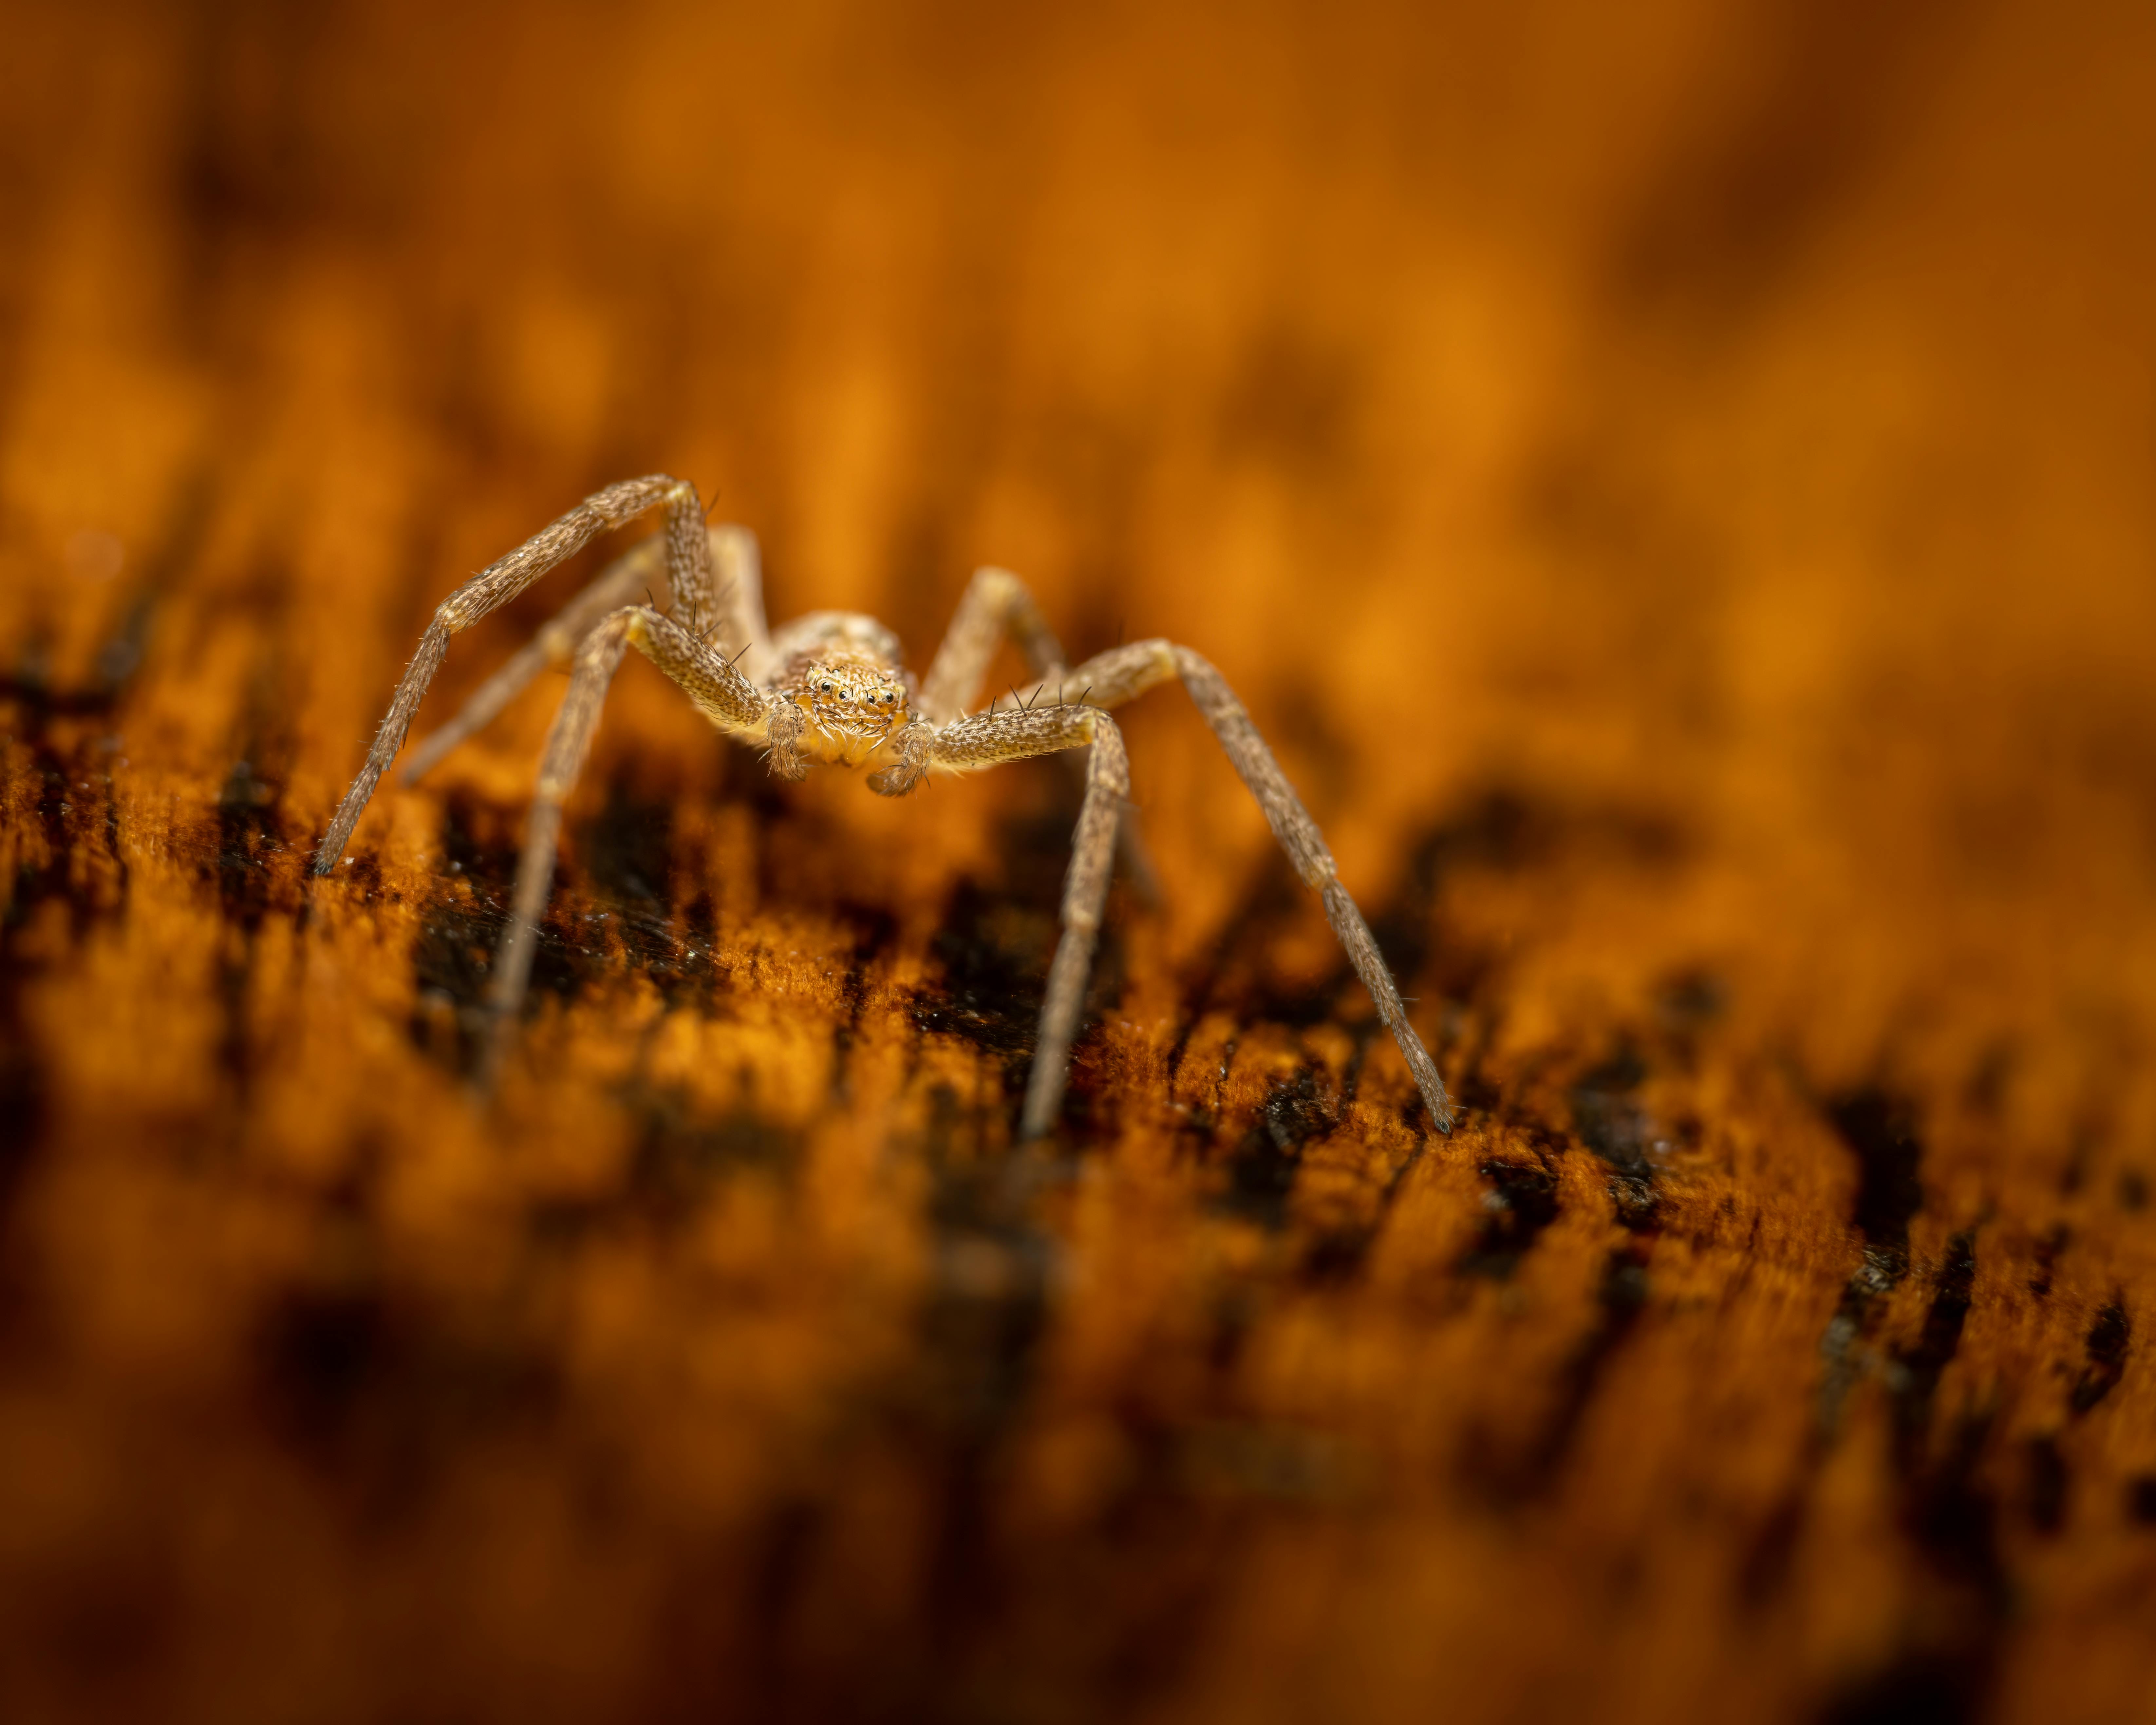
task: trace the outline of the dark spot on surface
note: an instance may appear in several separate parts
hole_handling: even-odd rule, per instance
[[[2126,1483],[2124,1494],[2125,1509],[2129,1520],[2141,1526],[2156,1526],[2156,1473],[2144,1473],[2130,1478]]]
[[[1257,1122],[1227,1162],[1228,1186],[1222,1199],[1223,1208],[1273,1230],[1282,1226],[1305,1144],[1333,1129],[1337,1123],[1320,1088],[1316,1070],[1306,1065],[1288,1080],[1272,1082]]]
[[[2131,1321],[2121,1299],[2115,1298],[2099,1311],[2085,1339],[2086,1363],[2070,1394],[2070,1406],[2076,1414],[2089,1413],[2107,1396],[2123,1378],[2132,1333]]]
[[[1738,1597],[1745,1606],[1756,1610],[1778,1593],[1786,1578],[1807,1517],[1811,1476],[1816,1462],[1810,1457],[1799,1477],[1783,1491],[1746,1547],[1738,1573]]]
[[[1073,817],[1060,803],[1048,809],[1014,816],[999,824],[1000,878],[991,883],[962,879],[953,889],[929,948],[940,973],[934,985],[916,991],[911,1000],[915,1021],[927,1033],[959,1036],[984,1050],[1006,1056],[1006,1089],[1014,1101],[1022,1089],[1027,1068],[1016,1056],[1030,1053],[1035,1041],[1050,961],[1060,935],[1058,916]],[[1111,917],[1102,932],[1074,1047],[1085,1040],[1099,1006],[1121,990],[1121,945]]]
[[[1501,786],[1466,799],[1409,841],[1399,886],[1369,919],[1374,937],[1404,988],[1433,990],[1448,999],[1496,1006],[1494,998],[1505,955],[1445,917],[1445,888],[1455,876],[1481,873],[1516,877],[1550,865],[1570,855],[1590,855],[1604,865],[1660,871],[1681,860],[1687,850],[1687,835],[1675,821],[1656,812],[1617,803],[1570,805]],[[1467,1096],[1471,1106],[1488,1106]]]
[[[250,761],[241,758],[229,770],[215,809],[217,893],[223,918],[239,932],[239,942],[228,946],[220,960],[217,988],[224,1024],[218,1045],[221,1061],[244,1086],[251,1076],[255,1060],[246,1007],[259,930],[274,901],[295,897],[289,884],[278,881],[274,872],[277,857],[289,850],[283,839],[279,786],[259,775]],[[286,902],[279,908],[296,909],[296,903]]]
[[[1692,1034],[1720,1019],[1727,1009],[1727,984],[1711,972],[1696,968],[1681,971],[1668,978],[1656,992],[1656,1012],[1666,1029]]]
[[[1629,1173],[1647,1173],[1651,1122],[1633,1095],[1647,1074],[1636,1050],[1626,1047],[1600,1065],[1583,1075],[1570,1094],[1575,1129],[1583,1142],[1603,1161]]]
[[[1609,1188],[1619,1222],[1635,1231],[1653,1226],[1657,1206],[1651,1153],[1661,1147],[1656,1124],[1634,1094],[1647,1074],[1637,1051],[1626,1045],[1608,1060],[1582,1076],[1570,1094],[1574,1129],[1584,1143],[1616,1173]]]
[[[1543,1164],[1494,1158],[1484,1161],[1478,1170],[1488,1184],[1483,1194],[1483,1219],[1475,1242],[1461,1257],[1456,1267],[1462,1273],[1507,1280],[1559,1212],[1557,1176]]]
[[[1906,1255],[1881,1251],[1867,1246],[1857,1268],[1845,1285],[1835,1311],[1820,1336],[1820,1352],[1822,1366],[1817,1405],[1819,1431],[1830,1435],[1837,1426],[1845,1399],[1855,1380],[1860,1362],[1859,1341],[1876,1329],[1881,1302],[1900,1281],[1907,1268]]]
[[[684,1091],[636,1081],[622,1091],[622,1100],[639,1125],[624,1194],[637,1210],[663,1224],[676,1224],[697,1213],[713,1186],[727,1173],[740,1169],[754,1169],[786,1176],[798,1164],[802,1134],[742,1111],[714,1118],[701,1117]]]
[[[1963,1104],[1970,1113],[1986,1120],[1997,1120],[2002,1112],[2007,1086],[2012,1072],[2014,1050],[2010,1043],[2001,1040],[1988,1045],[1971,1070],[1963,1091]]]
[[[1857,1159],[1859,1178],[1852,1219],[1872,1250],[1898,1260],[1906,1260],[1909,1223],[1922,1207],[1925,1195],[1917,1174],[1923,1152],[1914,1130],[1912,1111],[1906,1103],[1879,1089],[1867,1088],[1843,1096],[1829,1105],[1828,1117]]]
[[[1843,1690],[1819,1714],[1820,1725],[1971,1725],[1979,1716],[1979,1697],[1985,1671],[1969,1660],[1948,1652],[1912,1652]]]
[[[843,1101],[850,1093],[850,1060],[867,1001],[869,973],[896,939],[898,922],[888,911],[877,907],[849,907],[846,916],[855,935],[843,985],[843,1014],[833,1025],[834,1070],[834,1092]]]
[[[1650,1292],[1646,1262],[1652,1248],[1652,1236],[1635,1236],[1612,1250],[1604,1260],[1593,1324],[1570,1353],[1560,1371],[1553,1408],[1540,1439],[1529,1448],[1522,1466],[1521,1489],[1530,1491],[1553,1486],[1608,1368],[1647,1307]]]
[[[2036,1299],[2046,1298],[2052,1288],[2057,1260],[2071,1241],[2071,1231],[2065,1223],[2058,1223],[2036,1243],[2034,1253],[2035,1269],[2028,1284],[2030,1292]]]
[[[1958,1420],[1936,1465],[1913,1471],[1906,1487],[1904,1516],[1917,1543],[1944,1579],[1967,1596],[1959,1602],[1974,1615],[1989,1621],[2003,1616],[2008,1604],[2008,1581],[1998,1548],[1996,1501],[1980,1482],[1979,1468],[1994,1417],[1984,1409]]]
[[[2065,1523],[2071,1480],[2056,1437],[2043,1435],[2030,1439],[2025,1452],[2025,1486],[2028,1517],[2032,1526],[2041,1533],[2056,1533]]]
[[[2120,1208],[2130,1213],[2138,1213],[2147,1208],[2148,1201],[2148,1183],[2145,1173],[2138,1168],[2128,1167],[2121,1170],[2118,1177],[2117,1186],[2118,1201]]]
[[[1892,1402],[1897,1455],[1905,1471],[1915,1466],[1929,1428],[1933,1404],[1941,1374],[1956,1353],[1971,1303],[1976,1266],[1973,1234],[1965,1230],[1953,1236],[1948,1245],[1920,1335],[1913,1344],[1897,1353],[1899,1373]]]
[[[970,1640],[995,1620],[1008,1586],[1004,1552],[996,1536],[994,1512],[999,1470],[1011,1428],[1025,1404],[1047,1320],[1052,1244],[1036,1225],[1034,1194],[1053,1168],[1035,1153],[980,1160],[949,1139],[933,1138],[923,1147],[932,1178],[928,1204],[935,1274],[921,1317],[918,1416],[941,1454],[929,1484],[937,1515],[926,1582],[933,1640],[947,1648]]]
[[[1053,913],[1017,905],[970,880],[963,880],[948,902],[929,950],[941,968],[940,988],[916,993],[915,1019],[926,1032],[960,1036],[985,1050],[1008,1055],[1029,1052],[1034,1044],[1048,964],[1056,933]]]
[[[336,1435],[367,1390],[388,1355],[389,1326],[387,1307],[372,1293],[294,1291],[271,1309],[261,1337],[261,1353],[267,1384],[280,1424],[301,1440],[317,1443]]]

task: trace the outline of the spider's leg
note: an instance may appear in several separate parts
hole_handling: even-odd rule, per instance
[[[657,536],[642,542],[607,567],[470,696],[459,711],[412,750],[398,778],[406,786],[417,783],[458,745],[485,726],[545,669],[567,665],[582,639],[599,619],[665,579],[664,541]],[[747,529],[720,525],[709,529],[710,555],[718,571],[721,623],[711,639],[734,650],[767,645],[756,542]],[[757,667],[752,659],[742,662],[753,681]]]
[[[1087,700],[1113,707],[1163,682],[1178,676],[1265,815],[1274,834],[1305,884],[1320,895],[1335,934],[1397,1042],[1438,1130],[1450,1132],[1453,1109],[1435,1064],[1411,1026],[1394,982],[1356,905],[1339,880],[1330,851],[1242,705],[1217,670],[1198,654],[1161,639],[1133,643],[1111,650],[1065,674],[1070,684],[1091,687]]]
[[[923,682],[916,705],[930,721],[944,724],[962,716],[977,701],[995,649],[1006,636],[1019,648],[1038,683],[1025,704],[1077,697],[1083,684],[1065,673],[1063,649],[1029,591],[1018,577],[1001,568],[983,567],[971,579]],[[1135,811],[1126,808],[1118,822],[1117,859],[1129,883],[1147,907],[1160,903],[1158,883],[1138,831]],[[1082,781],[1086,770],[1073,757],[1071,767]]]
[[[708,543],[693,486],[663,475],[622,482],[596,493],[458,588],[438,607],[403,677],[363,763],[316,850],[314,872],[325,875],[336,865],[366,803],[401,746],[432,678],[444,660],[450,636],[497,609],[603,531],[619,526],[653,507],[665,505],[668,583],[675,605],[699,633],[711,625],[713,605]]]
[[[752,531],[737,526],[720,526],[710,530],[710,547],[719,579],[719,617],[716,640],[726,645],[751,682],[758,685],[775,669],[762,588],[759,546]]]
[[[398,778],[406,785],[415,783],[456,746],[485,726],[546,668],[566,665],[596,622],[664,578],[664,544],[655,537],[642,542],[612,563],[480,686],[450,720],[425,737],[409,754]]]
[[[936,737],[935,760],[949,768],[980,767],[1089,744],[1085,797],[1075,830],[1061,907],[1062,930],[1050,968],[1020,1122],[1020,1138],[1039,1137],[1054,1125],[1066,1083],[1069,1055],[1084,1003],[1115,858],[1117,824],[1128,793],[1127,761],[1120,731],[1106,712],[1091,706],[1060,705],[973,716],[943,728]]]
[[[1050,678],[1065,663],[1062,649],[1029,591],[1016,576],[999,568],[983,567],[972,578],[921,687],[915,704],[925,717],[940,725],[961,718],[978,699],[988,670],[998,645],[1007,636],[1018,646],[1036,678]]]
[[[481,1081],[489,1081],[513,1027],[528,983],[539,921],[552,884],[565,803],[585,762],[608,686],[627,646],[634,645],[686,691],[701,709],[724,730],[753,732],[767,721],[767,702],[738,672],[672,619],[645,606],[617,609],[588,634],[578,649],[571,681],[548,736],[518,866],[510,922],[497,949],[488,1005],[492,1018]]]

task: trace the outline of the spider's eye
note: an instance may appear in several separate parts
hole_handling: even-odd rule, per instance
[[[824,680],[820,685],[821,693],[829,694],[833,693],[834,687],[834,682],[829,680]]]

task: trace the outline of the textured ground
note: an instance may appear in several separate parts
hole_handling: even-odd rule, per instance
[[[965,1722],[1642,1719],[2105,1721],[2156,1716],[2156,34],[2145,8],[1998,3],[1120,9],[777,8],[200,4],[90,8],[14,0],[0,74],[0,1702],[8,1720],[930,1719]],[[492,1113],[464,1100],[470,1034],[554,679],[418,788],[379,799],[333,884],[301,870],[431,606],[450,586],[603,481],[658,469],[691,476],[762,537],[773,609],[873,608],[925,656],[974,562],[1023,571],[1076,654],[1156,632],[1198,645],[1241,690],[1329,835],[1466,1109],[1445,1141],[1188,701],[1165,690],[1131,713],[1135,791],[1167,891],[1158,912],[1121,893],[1061,1132],[1033,1153],[1010,1145],[1075,796],[1045,765],[886,803],[839,775],[777,788],[638,664],[624,672],[578,802],[521,1054]],[[570,590],[565,574],[456,644],[424,731]]]

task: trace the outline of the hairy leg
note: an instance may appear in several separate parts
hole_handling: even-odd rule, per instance
[[[1217,670],[1197,653],[1157,639],[1114,649],[1027,692],[1035,699],[1059,690],[1105,706],[1118,706],[1163,681],[1179,677],[1257,802],[1301,879],[1321,896],[1335,934],[1399,1045],[1437,1129],[1450,1132],[1453,1111],[1440,1076],[1410,1024],[1395,984],[1360,912],[1340,880],[1330,851],[1240,702]]]
[[[612,563],[480,686],[450,720],[427,737],[410,752],[398,777],[406,786],[417,783],[455,747],[486,726],[546,668],[568,663],[585,635],[602,619],[664,578],[664,542],[655,537],[643,542]]]
[[[983,567],[971,578],[915,702],[925,718],[939,725],[961,718],[978,699],[983,679],[998,646],[1007,635],[1018,646],[1036,678],[1050,678],[1065,665],[1062,649],[1029,593],[1016,576],[999,568]]]
[[[700,635],[711,627],[714,606],[708,543],[693,485],[662,475],[622,482],[594,494],[460,587],[439,606],[398,685],[367,757],[315,854],[314,871],[324,875],[336,865],[367,801],[403,742],[429,683],[445,656],[449,637],[498,608],[598,535],[662,504],[667,511],[665,535],[670,592],[685,623]]]
[[[585,634],[599,619],[666,578],[665,541],[656,536],[639,544],[610,565],[474,693],[454,717],[424,740],[409,755],[399,777],[406,786],[417,783],[454,747],[486,726],[546,668],[566,664]],[[718,572],[721,622],[716,642],[739,663],[752,682],[759,681],[761,669],[755,649],[768,654],[756,541],[746,529],[722,525],[709,530],[710,554]],[[670,591],[665,604],[673,609]]]
[[[753,532],[739,526],[722,525],[710,530],[708,544],[718,580],[717,639],[752,685],[762,686],[774,668],[761,578],[760,547]]]
[[[686,691],[696,706],[723,729],[753,733],[767,720],[767,700],[736,670],[676,621],[646,606],[618,609],[588,633],[578,649],[571,680],[547,739],[518,865],[510,922],[497,950],[489,1000],[491,1018],[481,1083],[490,1081],[515,1023],[529,979],[538,925],[550,890],[558,846],[563,807],[588,757],[608,685],[627,647],[634,644]]]
[[[1067,1080],[1069,1058],[1092,967],[1113,865],[1118,824],[1128,792],[1127,759],[1120,732],[1106,711],[1072,703],[979,716],[946,728],[936,739],[936,757],[953,767],[981,766],[1088,745],[1085,796],[1075,831],[1061,906],[1062,933],[1052,959],[1021,1117],[1021,1138],[1042,1136],[1054,1125]]]
[[[1007,635],[1019,648],[1041,691],[1068,682],[1074,697],[1079,686],[1065,675],[1063,649],[1029,590],[1017,576],[998,567],[984,567],[976,572],[963,597],[921,688],[917,703],[925,717],[939,725],[959,719],[974,704],[997,647]],[[1117,825],[1117,857],[1127,880],[1147,907],[1158,906],[1161,896],[1157,876],[1140,836],[1135,810],[1125,809]],[[894,773],[876,788],[886,794],[901,793],[917,781],[918,774]],[[1064,699],[1060,693],[1047,696],[1051,701]]]

